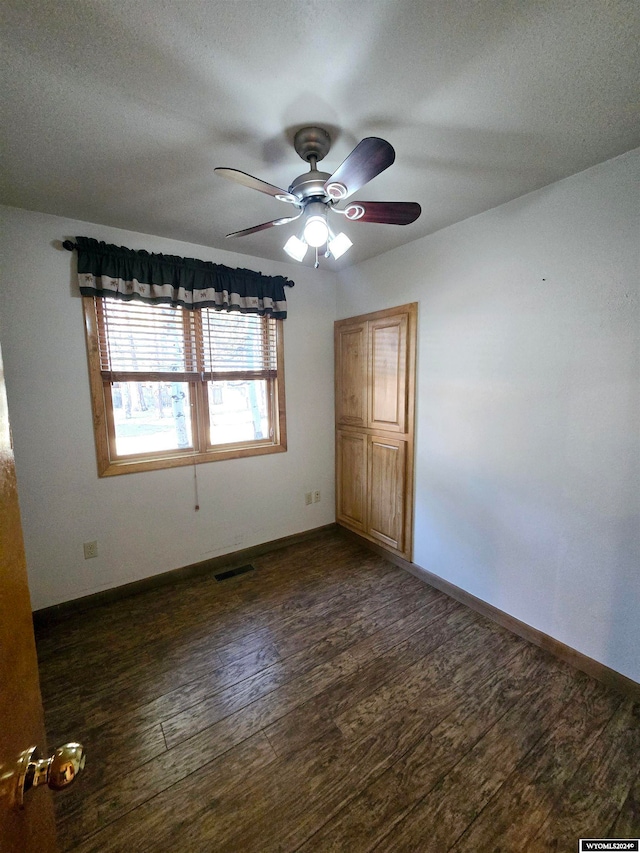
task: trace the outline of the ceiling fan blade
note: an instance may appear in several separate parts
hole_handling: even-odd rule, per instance
[[[302,210],[295,216],[281,218],[235,232],[230,233],[225,236],[228,238],[245,236],[268,229],[272,227],[289,223],[296,220],[302,215],[303,211]]]
[[[292,203],[297,201],[296,197],[286,190],[277,187],[239,170],[221,167],[214,168],[215,173],[230,180],[237,182],[249,188],[257,190],[270,195],[281,201]]]
[[[359,143],[327,181],[324,186],[325,192],[332,198],[338,200],[349,196],[390,166],[395,161],[395,152],[391,144],[381,138],[373,137],[367,137]]]
[[[344,214],[349,221],[358,222],[372,222],[385,224],[404,225],[414,222],[421,215],[421,207],[418,203],[410,202],[382,202],[358,201],[350,203],[343,211],[336,211]]]

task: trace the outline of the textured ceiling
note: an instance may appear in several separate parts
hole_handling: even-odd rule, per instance
[[[354,195],[352,199],[418,201],[424,211],[416,223],[405,227],[345,222],[355,246],[339,261],[322,262],[333,269],[359,262],[639,146],[640,124],[638,106],[640,2],[629,0],[259,0],[2,0],[3,129],[5,149],[0,200],[7,204],[285,261],[282,245],[295,226],[284,226],[228,241],[224,234],[288,214],[291,209],[270,197],[214,176],[214,166],[234,167],[286,188],[307,167],[290,146],[294,131],[305,124],[319,124],[331,131],[333,147],[319,168],[332,172],[362,137],[374,135],[388,139],[397,151],[394,165]]]

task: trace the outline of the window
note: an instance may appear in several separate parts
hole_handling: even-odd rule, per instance
[[[286,451],[282,321],[259,315],[217,311],[210,308],[194,310],[106,298],[83,297],[87,337],[93,412],[99,475],[104,476],[276,452]]]

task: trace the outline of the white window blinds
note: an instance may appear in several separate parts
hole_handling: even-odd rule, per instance
[[[267,373],[276,370],[276,320],[252,314],[231,314],[204,308],[200,313],[202,327],[203,353],[203,368],[204,372],[221,373],[241,371]]]
[[[96,297],[95,303],[100,365],[103,378],[112,381],[132,375],[169,373],[208,379],[216,377],[224,378],[238,375],[275,376],[277,367],[276,320],[259,315],[217,311],[208,307],[193,312],[181,308]]]

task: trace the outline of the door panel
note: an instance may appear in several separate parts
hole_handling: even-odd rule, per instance
[[[404,541],[404,524],[405,454],[406,442],[386,437],[369,436],[368,457],[369,461],[368,480],[369,485],[368,504],[368,531],[371,536],[383,543],[399,551],[403,551]]]
[[[337,520],[341,521],[358,530],[364,530],[366,525],[366,485],[367,468],[366,463],[367,437],[359,433],[354,433],[338,431],[336,445],[337,463],[336,467],[337,477],[336,489],[337,505],[336,510]]]
[[[38,746],[44,754],[46,750],[43,717],[20,515],[1,352],[0,353],[0,850],[4,853],[23,853],[36,850],[40,853],[53,853],[57,850],[51,792],[46,786],[33,789],[25,796],[25,808],[19,811],[11,802],[15,780],[12,774],[20,754],[29,747]]]
[[[335,325],[336,419],[336,520],[368,539],[410,561],[412,557],[413,522],[413,479],[416,345],[417,331],[417,302],[337,321]]]
[[[367,418],[367,323],[360,323],[352,326],[337,327],[335,344],[336,360],[336,425],[365,427]]]
[[[406,433],[407,383],[407,338],[408,316],[404,314],[369,322],[369,385],[368,389],[369,403],[368,424],[371,428],[402,433]]]

